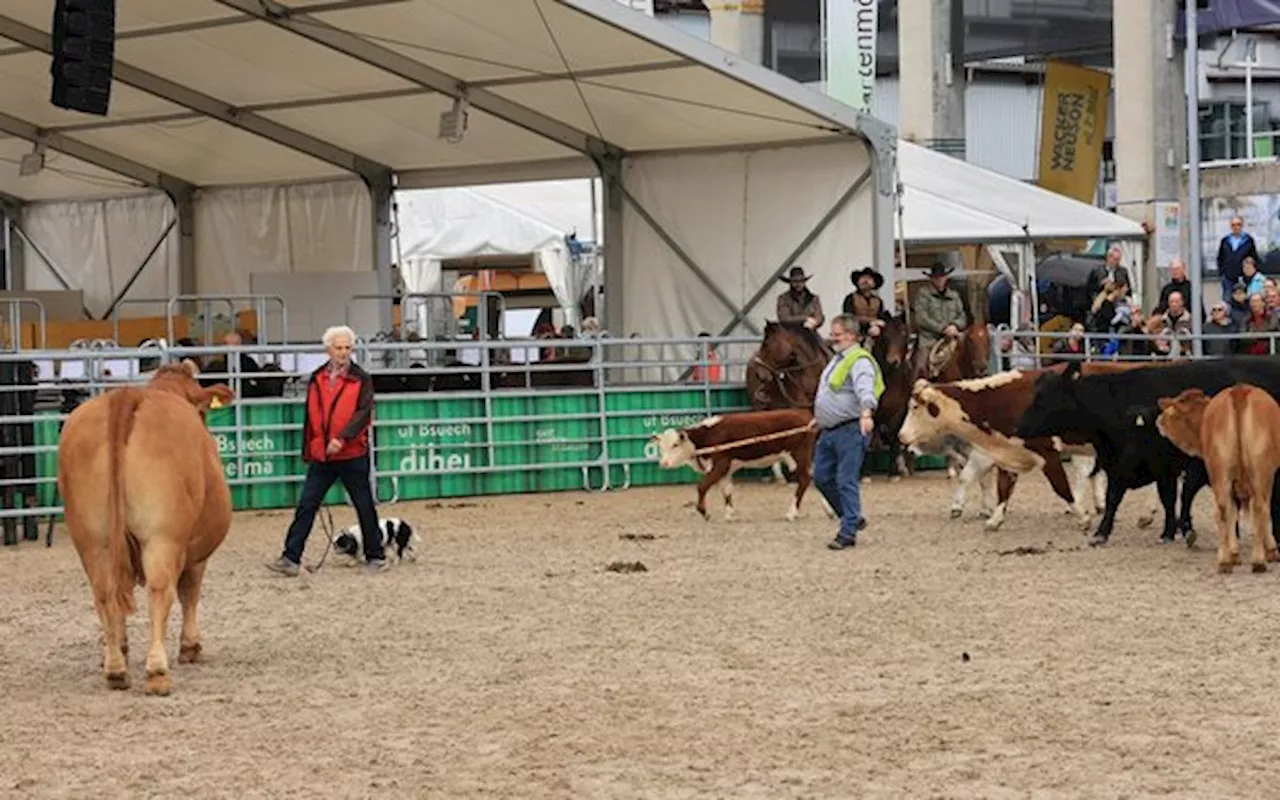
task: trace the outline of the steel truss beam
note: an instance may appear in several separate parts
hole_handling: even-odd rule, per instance
[[[0,131],[34,143],[43,141],[50,148],[137,182],[164,191],[172,196],[192,192],[195,188],[194,184],[177,177],[55,132],[47,132],[26,121],[0,112]]]
[[[378,179],[379,175],[390,172],[390,168],[347,150],[253,113],[245,111],[215,98],[117,60],[114,69],[114,80],[232,126],[367,179]],[[6,16],[0,16],[0,35],[34,50],[48,54],[52,54],[52,36]]]
[[[581,153],[595,156],[620,155],[619,150],[603,140],[476,85],[469,85],[463,80],[306,14],[284,9],[276,4],[262,0],[215,0],[223,5],[317,43],[414,84],[450,97],[465,97],[470,106]]]

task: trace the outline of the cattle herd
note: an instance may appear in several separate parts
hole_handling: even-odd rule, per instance
[[[1242,357],[1133,365],[1084,363],[943,382],[915,380],[897,439],[915,453],[952,449],[966,459],[950,514],[963,514],[965,489],[976,479],[981,484],[988,529],[1000,526],[1019,475],[1042,470],[1056,493],[1086,528],[1100,512],[1092,540],[1101,545],[1111,537],[1118,508],[1126,492],[1155,482],[1164,512],[1162,540],[1195,543],[1190,507],[1198,489],[1211,485],[1217,509],[1219,571],[1226,573],[1239,561],[1237,510],[1244,507],[1251,530],[1253,571],[1266,572],[1266,562],[1280,560],[1272,528],[1280,503],[1273,485],[1280,463],[1280,357]],[[167,618],[175,598],[182,605],[179,663],[199,660],[202,650],[196,612],[206,562],[227,535],[232,519],[230,494],[216,448],[202,418],[206,410],[234,400],[226,385],[200,386],[193,361],[158,368],[147,384],[113,390],[80,405],[67,417],[58,446],[58,488],[64,500],[66,525],[89,581],[102,627],[104,677],[111,688],[129,687],[125,626],[137,585],[147,587],[151,636],[146,661],[146,690],[152,694],[169,694],[171,682],[165,648]],[[662,468],[692,467],[699,474],[697,510],[707,518],[707,490],[720,485],[728,518],[733,512],[732,475],[741,468],[786,465],[797,484],[785,518],[794,520],[811,478],[813,451],[818,434],[811,410],[800,408],[723,414],[686,428],[665,430],[654,437]],[[995,475],[995,504],[987,504],[986,489]],[[874,522],[874,495],[867,510]]]
[[[1244,356],[1218,359],[1135,363],[1070,363],[1039,370],[1009,371],[985,377],[945,382],[915,381],[898,439],[915,453],[954,450],[965,458],[950,516],[962,515],[966,490],[976,479],[982,487],[982,510],[989,530],[1002,524],[1017,477],[1039,470],[1087,530],[1099,513],[1091,544],[1104,545],[1112,535],[1117,511],[1126,491],[1156,484],[1163,511],[1162,541],[1196,542],[1190,507],[1198,490],[1211,484],[1218,511],[1219,571],[1228,572],[1238,561],[1237,506],[1251,509],[1254,572],[1266,571],[1266,561],[1278,560],[1272,522],[1280,513],[1280,494],[1271,491],[1280,463],[1280,407],[1273,398],[1280,393],[1280,358]],[[706,517],[705,493],[719,482],[729,504],[734,471],[779,462],[800,473],[788,519],[793,519],[810,477],[806,472],[815,438],[810,415],[801,409],[787,412],[755,411],[713,417],[691,428],[665,431],[654,438],[665,468],[689,465],[704,476],[698,487],[698,511]],[[995,473],[996,501],[988,505],[986,489]],[[1073,475],[1069,476],[1063,458],[1068,456]],[[867,512],[874,518],[874,497]]]

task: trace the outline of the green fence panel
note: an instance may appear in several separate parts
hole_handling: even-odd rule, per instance
[[[396,477],[399,499],[404,500],[465,496],[483,494],[483,481],[472,470],[489,466],[485,422],[486,412],[484,398],[414,399],[383,399],[379,400],[376,413],[377,468],[380,473]],[[391,492],[388,481],[379,480],[379,496],[388,497]]]
[[[61,500],[56,491],[57,459],[56,449],[45,452],[37,452],[35,459],[36,476],[38,481],[36,488],[36,503],[42,507],[60,506]],[[57,447],[60,431],[60,422],[58,412],[43,412],[36,415],[40,418],[34,423],[34,444],[38,447]]]
[[[375,417],[374,458],[379,500],[414,500],[483,495],[598,489],[607,481],[613,487],[655,485],[693,483],[700,477],[690,469],[662,470],[656,463],[657,453],[648,440],[663,429],[695,425],[711,414],[745,410],[749,404],[742,387],[687,386],[674,389],[610,389],[602,397],[597,390],[479,397],[433,396],[379,398]],[[297,504],[306,467],[301,457],[303,406],[297,402],[243,403],[210,412],[208,419],[237,510],[289,508]],[[37,501],[44,506],[56,505],[56,451],[37,454]],[[37,446],[57,446],[59,430],[58,414],[47,413],[35,426]],[[347,504],[344,488],[338,483],[326,495],[325,504]],[[917,458],[917,469],[942,469],[947,463],[940,457]],[[876,453],[867,461],[870,470],[884,471],[888,454]],[[606,454],[611,467],[606,477],[599,468]],[[743,477],[767,474],[767,470],[743,470]],[[583,464],[588,466],[588,486],[584,484]]]

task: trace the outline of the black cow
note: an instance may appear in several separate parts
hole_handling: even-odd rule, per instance
[[[1190,509],[1196,493],[1208,482],[1203,462],[1187,456],[1160,435],[1154,425],[1154,410],[1161,397],[1172,397],[1191,387],[1212,395],[1239,382],[1248,382],[1280,397],[1280,357],[1241,357],[1193,362],[1113,374],[1081,376],[1076,362],[1060,374],[1045,374],[1038,379],[1035,394],[1015,433],[1022,438],[1061,435],[1072,431],[1090,436],[1097,452],[1097,465],[1108,477],[1106,508],[1093,539],[1093,544],[1105,544],[1113,529],[1115,515],[1126,491],[1156,482],[1165,511],[1164,542],[1172,541],[1180,527],[1188,544],[1194,540]],[[1184,471],[1188,474],[1184,482],[1181,519],[1175,517],[1178,478]]]

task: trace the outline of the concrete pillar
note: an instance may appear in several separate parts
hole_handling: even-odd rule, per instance
[[[962,0],[898,0],[899,88],[899,131],[902,138],[963,158],[965,134],[964,97],[965,86]]]
[[[764,34],[764,14],[765,0],[708,0],[705,4],[710,13],[710,41],[721,48],[740,55],[744,60],[757,64],[763,63]]]
[[[1163,0],[1128,0],[1113,5],[1113,29],[1116,41],[1126,43],[1114,49],[1113,76],[1115,134],[1112,148],[1116,166],[1117,212],[1138,221],[1155,222],[1153,203],[1159,200],[1179,200],[1182,165],[1186,160],[1184,79],[1181,46],[1173,42],[1172,34],[1178,13],[1177,4]],[[1143,268],[1144,305],[1149,307],[1167,276],[1167,264],[1155,265],[1150,247]],[[1197,268],[1199,257],[1187,258],[1190,268]]]

